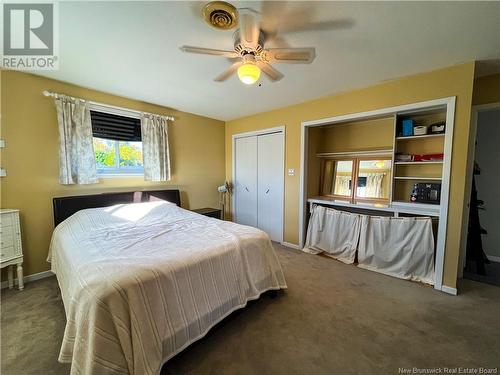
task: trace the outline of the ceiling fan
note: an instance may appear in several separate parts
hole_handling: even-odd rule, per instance
[[[234,50],[221,50],[189,46],[182,46],[181,50],[185,52],[218,56],[236,60],[227,70],[214,79],[218,82],[223,82],[236,72],[241,82],[250,85],[258,81],[262,72],[273,82],[283,79],[283,75],[270,64],[279,63],[309,64],[315,59],[315,48],[265,48],[266,35],[261,29],[250,9],[240,9],[241,15],[232,4],[216,1],[207,4],[204,9],[205,20],[218,29],[229,29],[239,24],[239,28],[234,34]]]

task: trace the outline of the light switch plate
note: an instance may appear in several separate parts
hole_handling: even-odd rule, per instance
[[[4,148],[5,146],[5,140],[1,139],[0,140],[0,148]]]
[[[6,170],[2,168],[0,168],[0,177],[5,177],[6,175]]]
[[[288,176],[294,176],[295,174],[295,169],[293,168],[289,168],[288,171]]]

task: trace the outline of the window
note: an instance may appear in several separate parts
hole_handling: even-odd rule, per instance
[[[392,160],[389,158],[376,158],[372,159],[368,158],[359,158],[357,166],[357,187],[355,197],[357,201],[364,201],[368,202],[373,201],[388,202],[390,193],[391,175],[391,169]]]
[[[95,111],[91,111],[91,116],[93,135],[93,144],[98,174],[105,174],[124,175],[135,174],[140,175],[144,173],[143,164],[141,134],[140,119]]]
[[[353,203],[361,202],[374,203],[389,203],[391,184],[392,161],[390,156],[373,158],[359,156],[348,159],[324,159],[322,167],[322,174],[320,183],[321,189],[321,195],[335,198]]]
[[[343,197],[350,197],[352,194],[352,188],[351,184],[353,172],[353,160],[332,160],[334,159],[324,161],[322,195],[329,195]]]

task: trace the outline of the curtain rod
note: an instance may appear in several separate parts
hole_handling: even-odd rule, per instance
[[[168,120],[173,121],[175,120],[175,117],[166,115],[161,115],[148,112],[135,110],[123,107],[115,106],[107,104],[86,100],[81,98],[73,97],[68,95],[64,95],[74,100],[78,100],[90,103],[89,104],[114,110],[117,111],[129,112],[134,113],[139,115],[160,116],[166,117]],[[46,97],[52,97],[56,98],[63,94],[54,93],[47,90],[45,90],[41,93]]]

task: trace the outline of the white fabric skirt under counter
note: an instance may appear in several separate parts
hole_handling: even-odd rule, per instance
[[[306,243],[302,251],[314,254],[322,253],[348,264],[354,263],[357,257],[359,267],[399,278],[434,284],[434,242],[432,226],[432,221],[430,217],[385,217],[364,215],[341,211],[327,207],[314,205],[308,227]]]
[[[431,217],[385,217],[363,216],[358,249],[358,267],[380,272],[395,277],[434,284],[434,243]]]
[[[329,256],[351,265],[355,259],[361,224],[361,215],[340,211],[318,205],[313,208],[312,216],[309,223],[306,242],[304,251],[314,254],[324,253]]]

